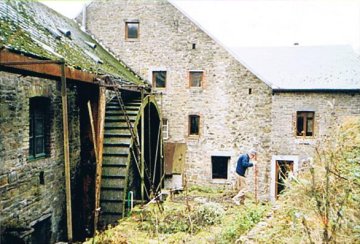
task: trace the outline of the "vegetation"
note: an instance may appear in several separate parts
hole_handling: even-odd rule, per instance
[[[206,187],[191,186],[189,190],[177,195],[163,203],[164,208],[162,212],[156,205],[149,205],[143,209],[135,208],[130,217],[120,221],[119,225],[109,229],[96,237],[97,243],[119,243],[116,239],[125,240],[129,243],[148,243],[153,241],[157,243],[232,243],[241,235],[253,227],[264,215],[269,209],[268,205],[256,205],[250,195],[246,201],[244,206],[238,206],[234,204],[231,199],[232,193],[223,189],[214,189]]]
[[[270,213],[270,204],[255,204],[251,197],[246,200],[243,206],[233,205],[231,199],[232,193],[223,189],[216,189],[194,186],[164,203],[163,212],[155,205],[142,209],[136,209],[129,218],[121,221],[119,225],[104,232],[95,238],[100,243],[147,243],[151,242],[164,243],[288,243],[359,243],[360,237],[360,119],[349,119],[329,140],[317,148],[315,157],[303,163],[297,177],[286,181],[287,188],[281,195]]]
[[[258,229],[256,237],[254,241],[258,243],[355,243],[359,243],[360,237],[360,119],[349,119],[339,130],[333,137],[329,137],[329,140],[317,149],[316,157],[310,161],[308,167],[304,168],[296,180],[291,182],[287,182],[289,190],[282,195],[278,202],[278,210],[275,211],[273,219],[262,229]]]

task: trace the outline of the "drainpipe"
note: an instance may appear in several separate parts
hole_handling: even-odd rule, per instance
[[[86,32],[86,20],[87,16],[86,9],[87,8],[86,3],[84,3],[82,13],[82,23],[81,30],[85,32]]]

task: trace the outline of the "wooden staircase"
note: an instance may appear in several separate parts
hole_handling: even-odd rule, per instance
[[[127,171],[131,153],[130,148],[132,141],[131,133],[128,126],[127,121],[116,97],[106,105],[104,143],[101,189],[100,200],[100,205],[101,209],[100,220],[101,225],[105,226],[114,223],[123,216],[125,209],[126,190]],[[141,99],[133,99],[124,102],[126,113],[133,127],[140,110],[141,104]]]

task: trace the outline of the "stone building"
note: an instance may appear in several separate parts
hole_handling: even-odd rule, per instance
[[[123,127],[127,120],[135,127],[140,135],[139,123],[143,116],[147,119],[145,133],[160,134],[159,128],[160,121],[155,100],[149,95],[149,87],[128,67],[107,51],[92,38],[83,32],[75,22],[65,18],[38,2],[8,1],[0,1],[0,158],[0,243],[53,243],[73,239],[68,233],[72,232],[74,240],[82,240],[94,230],[94,210],[98,201],[101,208],[100,222],[106,224],[110,222],[106,210],[117,216],[124,214],[126,191],[130,190],[134,191],[134,200],[140,199],[140,177],[132,172],[133,164],[129,149],[134,146],[128,127]],[[111,99],[114,92],[108,92],[108,102],[105,109],[106,89],[115,89],[120,88],[122,100],[128,114],[126,120],[117,102]],[[95,178],[96,162],[101,165],[94,148],[95,144],[102,148],[103,169]],[[160,156],[154,160],[158,166],[154,168],[154,178],[159,185],[162,164]],[[155,150],[156,137],[144,135],[146,140],[152,141],[152,145],[144,145],[145,150]],[[103,178],[100,185],[96,183],[100,174]],[[142,103],[140,89],[145,97]],[[112,151],[121,149],[121,154]],[[102,194],[95,197],[95,191]],[[90,110],[94,119],[90,120]]]
[[[186,175],[187,181],[191,184],[219,186],[230,184],[238,155],[254,147],[258,152],[259,192],[262,197],[274,199],[280,190],[276,182],[279,177],[279,170],[287,166],[296,171],[300,163],[313,155],[313,151],[317,143],[323,141],[334,127],[334,118],[338,123],[341,118],[360,114],[359,108],[360,98],[359,63],[353,54],[341,56],[341,50],[330,53],[331,58],[324,69],[321,62],[330,56],[323,52],[317,57],[296,62],[301,52],[289,59],[295,66],[291,67],[275,61],[283,56],[275,52],[265,55],[266,63],[259,67],[255,61],[262,59],[261,52],[241,52],[237,50],[228,50],[222,46],[171,1],[161,0],[148,1],[142,0],[118,1],[105,1],[97,0],[86,6],[85,15],[79,16],[88,32],[95,36],[101,43],[121,58],[144,79],[148,80],[161,101],[166,149],[167,173],[173,176],[172,187],[176,187],[178,174]],[[274,69],[270,76],[261,68],[267,66]],[[254,179],[252,170],[249,179]],[[254,63],[241,61],[251,61],[251,56]]]

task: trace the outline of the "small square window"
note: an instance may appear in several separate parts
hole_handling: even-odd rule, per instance
[[[158,88],[165,88],[166,86],[166,80],[167,72],[165,71],[153,71],[152,79],[153,87]]]
[[[310,137],[314,136],[314,112],[306,111],[299,111],[297,112],[296,129],[296,134],[297,136]]]
[[[162,123],[162,127],[163,139],[166,140],[169,138],[169,132],[168,123],[168,119],[163,118]]]
[[[203,71],[190,71],[189,73],[189,77],[190,87],[200,87],[202,86],[203,76]]]
[[[190,115],[189,118],[189,135],[199,135],[200,121],[200,116],[198,115]]]
[[[139,22],[126,22],[125,25],[126,25],[125,30],[126,39],[138,39],[139,37]]]
[[[230,157],[222,156],[212,156],[212,179],[227,179],[228,177],[228,163],[230,159]]]

